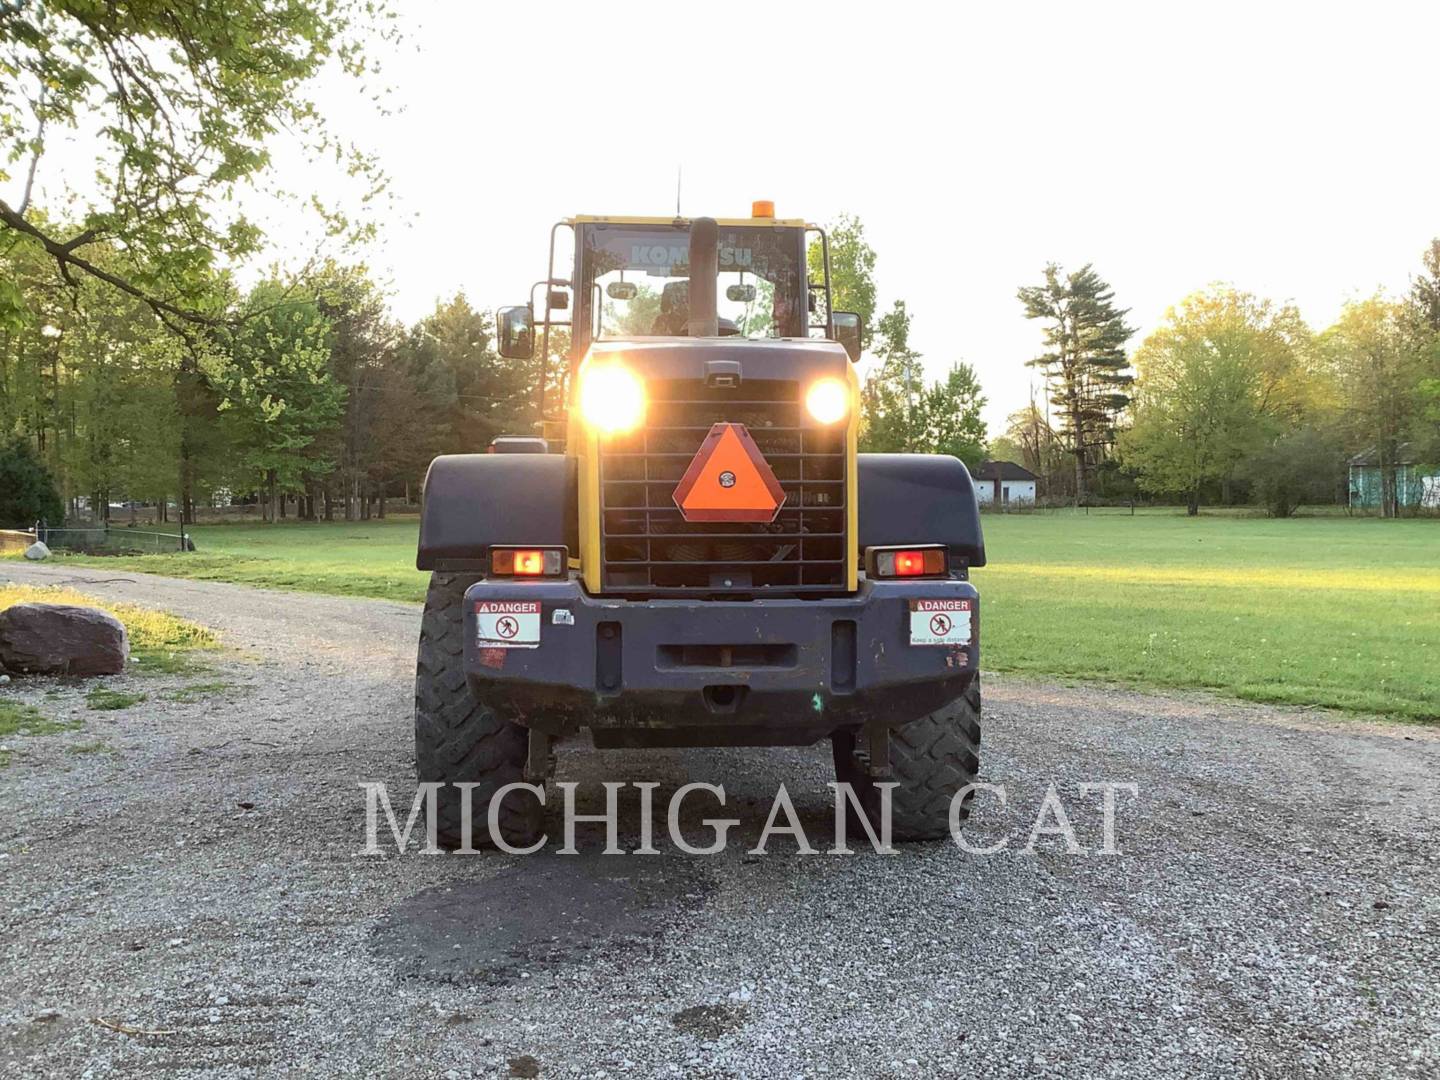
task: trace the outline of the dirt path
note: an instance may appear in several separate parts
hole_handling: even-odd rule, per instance
[[[565,747],[558,779],[578,782],[582,810],[602,810],[601,780],[654,781],[659,856],[602,857],[603,826],[581,826],[578,856],[365,856],[362,781],[387,781],[399,804],[413,795],[410,697],[417,609],[403,604],[256,591],[237,586],[3,562],[0,578],[57,584],[165,608],[217,628],[236,651],[209,680],[229,684],[194,702],[152,699],[125,712],[84,712],[79,689],[25,680],[0,691],[85,723],[67,734],[10,738],[11,764],[0,770],[0,1071],[8,1076],[229,1075],[576,1076],[1371,1076],[1432,1076],[1440,1065],[1440,731],[1299,712],[994,678],[986,680],[985,780],[1006,786],[1007,804],[982,793],[967,834],[972,845],[1009,844],[986,858],[941,842],[895,854],[801,857],[785,836],[749,855],[782,780],[814,845],[831,846],[830,764],[824,749],[624,753]],[[722,855],[691,858],[662,843],[668,794],[691,779],[725,786],[723,811],[698,796],[683,819],[698,842],[705,817],[740,818]],[[1052,782],[1087,853],[1070,855],[1057,835],[1022,850]],[[1102,855],[1100,796],[1079,796],[1081,782],[1136,783],[1139,795],[1118,797],[1115,855]],[[637,804],[625,789],[620,846],[636,847]],[[159,1034],[122,1034],[92,1022],[98,1018]]]

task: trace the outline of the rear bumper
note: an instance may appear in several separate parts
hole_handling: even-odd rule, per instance
[[[590,726],[598,746],[807,744],[839,729],[877,721],[894,727],[912,720],[958,697],[978,669],[978,592],[967,581],[862,582],[854,596],[812,600],[784,599],[745,601],[679,600],[629,601],[590,596],[573,580],[549,582],[480,581],[467,590],[465,666],[471,685],[515,720],[557,735]],[[911,644],[912,601],[968,601],[969,643]],[[538,604],[538,635],[532,617],[522,624],[518,645],[498,645],[492,617],[481,640],[481,605]]]

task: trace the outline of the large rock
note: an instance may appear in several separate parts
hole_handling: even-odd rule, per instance
[[[34,561],[41,561],[49,557],[51,553],[49,548],[44,542],[36,541],[25,550],[23,554],[26,559]]]
[[[129,654],[128,636],[123,625],[110,614],[96,609],[70,605],[22,603],[0,611],[0,667],[18,673],[87,676],[122,673]]]

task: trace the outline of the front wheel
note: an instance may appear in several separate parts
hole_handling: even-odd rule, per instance
[[[439,782],[437,828],[440,843],[451,848],[462,845],[464,803],[455,783],[473,783],[470,810],[472,845],[479,847],[489,843],[488,813],[491,796],[504,785],[523,781],[528,748],[526,729],[507,720],[495,702],[480,701],[470,690],[464,670],[464,593],[475,577],[435,573],[431,578],[423,613],[417,660],[415,708],[416,769],[419,782]],[[543,808],[530,792],[516,791],[508,794],[501,806],[498,829],[506,843],[517,847],[530,846],[540,834]]]
[[[889,732],[889,756],[896,788],[891,789],[892,838],[902,841],[933,840],[949,835],[951,802],[955,795],[978,778],[981,700],[978,674],[960,697],[935,711]],[[838,731],[831,737],[838,782],[849,782],[878,836],[880,825],[880,793],[857,752],[857,731]],[[968,816],[971,793],[965,793],[959,812],[960,825]]]

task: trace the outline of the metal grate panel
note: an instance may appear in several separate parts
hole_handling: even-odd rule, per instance
[[[605,592],[644,595],[795,595],[844,592],[847,580],[845,427],[821,428],[808,421],[797,381],[745,380],[735,388],[711,388],[699,380],[658,380],[647,385],[649,400],[645,425],[633,433],[602,440],[600,458],[602,585]],[[673,501],[673,491],[715,422],[744,423],[785,491],[786,499],[774,521],[766,523],[686,522]]]

